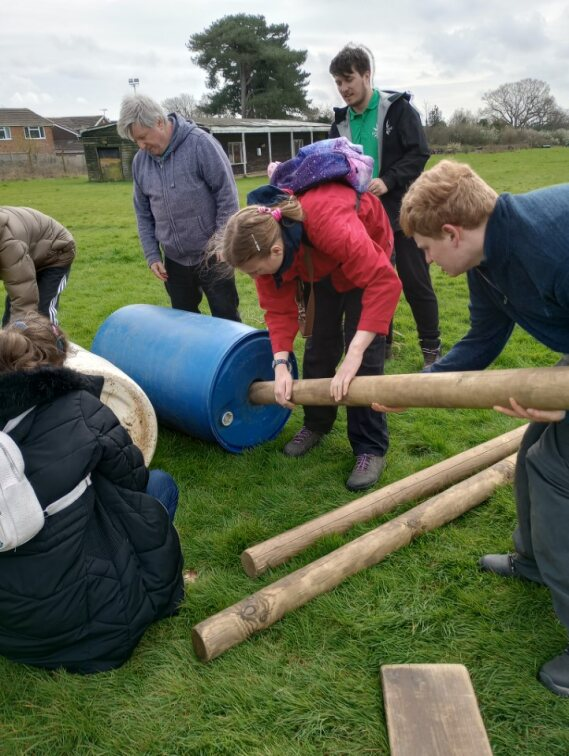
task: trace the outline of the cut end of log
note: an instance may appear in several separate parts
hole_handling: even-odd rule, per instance
[[[207,646],[199,630],[199,625],[193,628],[191,634],[192,644],[196,655],[201,661],[206,662],[210,661],[213,658],[208,651]]]
[[[250,553],[248,548],[242,552],[240,559],[241,559],[242,566],[246,574],[251,578],[255,578],[259,576],[264,570],[263,568],[259,569],[254,559]]]

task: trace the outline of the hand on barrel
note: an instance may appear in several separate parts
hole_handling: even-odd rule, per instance
[[[556,410],[548,411],[522,407],[513,397],[510,397],[510,407],[493,406],[493,409],[508,416],[543,423],[559,422],[565,419],[566,413],[564,410]]]

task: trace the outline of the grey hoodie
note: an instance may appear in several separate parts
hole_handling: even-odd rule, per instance
[[[194,265],[201,262],[205,247],[212,234],[223,226],[229,217],[239,208],[237,191],[230,163],[219,142],[195,124],[174,113],[168,116],[175,126],[170,144],[163,156],[155,157],[143,150],[137,151],[133,163],[134,198],[139,234],[145,257],[149,266],[162,259],[161,248],[165,256],[183,265]]]

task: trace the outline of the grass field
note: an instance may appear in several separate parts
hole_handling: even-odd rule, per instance
[[[302,414],[297,408],[279,439],[239,455],[162,428],[153,464],[171,471],[181,487],[181,502],[177,520],[187,567],[198,571],[198,580],[189,587],[179,616],[152,626],[128,663],[118,670],[89,678],[25,668],[0,659],[0,754],[17,754],[387,754],[389,750],[379,676],[380,664],[462,662],[469,670],[495,755],[505,756],[569,755],[569,703],[548,693],[534,678],[540,665],[561,651],[567,639],[553,612],[548,590],[533,584],[507,581],[477,571],[476,562],[481,553],[509,550],[515,515],[511,488],[501,489],[487,502],[451,524],[425,535],[373,568],[355,576],[209,664],[199,663],[193,653],[189,635],[194,624],[379,524],[360,525],[344,536],[328,537],[283,566],[254,581],[245,576],[238,561],[242,549],[355,498],[343,486],[353,462],[346,437],[344,413],[326,441],[305,460],[286,459],[279,450],[301,425]],[[56,217],[75,234],[79,252],[60,308],[61,323],[74,341],[88,347],[101,322],[120,305],[141,302],[168,305],[167,296],[142,261],[132,207],[130,183],[91,184],[81,179],[0,182],[0,205],[30,205]],[[391,446],[383,483],[389,483],[515,427],[516,422],[489,411],[412,410],[390,418]],[[469,154],[468,161],[499,191],[521,191],[569,180],[569,150],[560,148],[495,154]],[[448,349],[467,330],[467,294],[464,279],[449,279],[432,270],[440,305],[444,348]],[[422,362],[409,309],[404,301],[397,312],[395,358],[387,365],[390,373],[417,372]],[[495,367],[522,367],[554,364],[556,356],[517,330]],[[262,328],[262,318],[250,280],[238,278],[244,321]],[[241,196],[261,179],[239,181]]]

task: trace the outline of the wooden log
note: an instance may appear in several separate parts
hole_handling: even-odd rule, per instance
[[[394,509],[403,503],[434,494],[515,452],[519,447],[527,425],[523,425],[511,431],[409,476],[401,480],[374,491],[312,520],[244,550],[241,555],[242,566],[249,577],[257,577],[271,567],[277,566],[306,548],[324,535],[345,532],[356,523],[368,521]]]
[[[391,756],[473,756],[492,756],[492,752],[468,671],[463,664],[403,664],[381,666],[381,675],[389,738]]]
[[[438,373],[424,373],[358,377],[354,378],[344,399],[336,403],[330,396],[330,378],[294,381],[291,401],[296,404],[319,406],[338,404],[353,406],[368,406],[375,402],[392,407],[486,408],[497,406],[509,406],[509,398],[514,397],[522,406],[537,409],[552,410],[569,408],[569,367],[539,368]],[[274,382],[253,382],[249,392],[249,400],[255,404],[275,404]]]
[[[515,466],[515,454],[460,483],[336,550],[275,582],[196,625],[192,631],[192,642],[196,655],[203,661],[210,661],[255,633],[270,626],[290,611],[303,605],[313,598],[332,589],[348,577],[381,561],[385,556],[409,543],[415,538],[454,519],[488,498],[497,487],[512,480]]]

